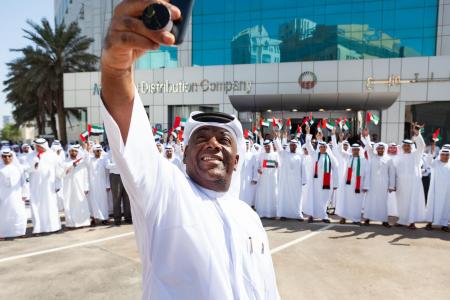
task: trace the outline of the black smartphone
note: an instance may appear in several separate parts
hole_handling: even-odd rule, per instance
[[[170,3],[179,8],[181,12],[181,19],[173,22],[175,23],[171,32],[175,35],[175,44],[178,45],[182,44],[185,38],[187,29],[189,25],[189,20],[191,19],[192,13],[193,8],[195,0],[171,0]]]
[[[151,30],[166,30],[171,32],[175,37],[175,44],[179,45],[183,43],[192,13],[194,2],[194,0],[170,0],[171,4],[179,8],[181,12],[181,17],[179,20],[173,21],[171,19],[170,13],[166,6],[162,4],[157,3],[149,5],[144,11],[141,19],[146,27]]]

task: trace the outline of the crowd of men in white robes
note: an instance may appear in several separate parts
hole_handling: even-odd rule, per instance
[[[122,217],[121,207],[123,206],[125,222],[132,223],[131,214],[128,203],[128,211],[125,203],[118,203],[118,213],[113,202],[113,195],[123,193],[120,189],[120,183],[110,184],[110,178],[114,178],[115,165],[110,156],[99,143],[89,142],[89,143],[69,145],[66,152],[59,141],[54,141],[50,147],[45,139],[37,138],[32,145],[22,144],[20,148],[16,145],[1,147],[0,178],[0,238],[11,238],[25,236],[28,216],[25,203],[29,202],[33,232],[34,235],[57,232],[63,229],[68,230],[89,226],[105,225],[109,224],[110,215],[113,214],[115,224],[120,226]],[[60,221],[63,212],[64,224]]]
[[[360,143],[350,144],[344,137],[343,131],[337,134],[336,129],[332,129],[330,142],[326,142],[320,130],[314,138],[310,133],[310,128],[306,125],[303,146],[298,139],[289,137],[286,133],[273,132],[271,137],[264,140],[260,134],[259,144],[247,139],[247,150],[241,172],[241,181],[240,199],[253,206],[261,218],[297,219],[302,222],[306,217],[309,223],[319,219],[326,223],[330,222],[329,216],[330,208],[340,219],[341,225],[349,221],[359,225],[369,225],[371,221],[379,221],[386,227],[390,227],[388,216],[397,216],[396,226],[406,226],[414,230],[416,222],[427,222],[426,229],[431,230],[433,225],[439,226],[447,232],[450,215],[450,188],[448,181],[450,174],[450,162],[449,164],[450,145],[444,145],[441,150],[434,143],[427,147],[421,134],[421,126],[415,124],[412,129],[413,134],[412,139],[406,139],[400,144],[372,143],[368,130],[364,129],[359,137]],[[430,176],[429,187],[422,183],[425,169]]]
[[[426,229],[431,230],[433,225],[439,226],[447,232],[450,215],[450,187],[447,183],[450,176],[450,145],[444,145],[441,149],[434,143],[427,148],[418,127],[413,129],[413,137],[403,141],[401,145],[371,142],[368,130],[362,130],[359,143],[351,144],[345,139],[343,132],[338,133],[333,128],[330,141],[326,143],[321,130],[313,137],[310,133],[310,128],[306,125],[303,143],[284,132],[273,132],[271,137],[264,140],[260,134],[258,143],[246,139],[246,154],[241,158],[239,198],[253,207],[261,218],[297,219],[312,222],[317,219],[329,224],[330,207],[339,218],[341,224],[351,221],[355,224],[369,225],[371,221],[381,222],[383,226],[390,227],[388,216],[398,216],[397,225],[414,229],[417,222],[427,222]],[[29,201],[34,234],[56,232],[62,229],[60,213],[64,211],[65,229],[70,229],[109,223],[111,214],[116,225],[120,225],[123,207],[125,222],[132,223],[129,201],[114,162],[108,152],[98,143],[87,143],[68,146],[67,154],[57,140],[49,147],[46,139],[36,139],[32,146],[24,143],[19,150],[16,146],[0,148],[2,159],[0,166],[0,238],[24,236],[27,225],[25,199]],[[165,141],[157,136],[156,144],[159,154],[185,173],[183,159],[184,143],[171,136]],[[425,176],[429,176],[428,185],[423,180]]]

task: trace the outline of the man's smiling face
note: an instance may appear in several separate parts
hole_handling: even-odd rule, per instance
[[[186,147],[184,154],[184,161],[186,165],[186,172],[193,181],[205,188],[219,192],[224,192],[228,190],[231,183],[232,174],[238,164],[239,156],[237,152],[237,144],[233,135],[226,129],[213,126],[203,126],[193,132]]]

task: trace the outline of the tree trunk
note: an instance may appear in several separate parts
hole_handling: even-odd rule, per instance
[[[64,109],[64,105],[63,94],[62,86],[61,84],[56,94],[56,107],[58,119],[59,133],[59,137],[62,144],[66,145],[67,144],[67,140],[66,119],[66,114]]]
[[[45,133],[45,113],[43,105],[43,100],[40,98],[38,98],[38,116],[36,117],[37,121],[38,129],[38,134],[41,135]]]
[[[52,134],[54,135],[55,139],[58,139],[58,133],[56,123],[56,118],[54,113],[51,113],[50,116],[51,120],[51,124]]]

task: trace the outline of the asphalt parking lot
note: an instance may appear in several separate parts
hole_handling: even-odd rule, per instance
[[[263,220],[270,241],[281,299],[378,299],[382,298],[411,299],[450,299],[450,234],[437,230],[430,232],[424,230],[421,223],[418,230],[412,231],[406,228],[385,228],[379,225],[364,226],[340,225],[334,220],[331,224],[315,223],[311,224],[294,221]],[[52,235],[5,241],[0,241],[0,299],[139,299],[141,290],[140,281],[140,263],[131,226],[127,225],[122,227],[105,226],[86,228]]]

